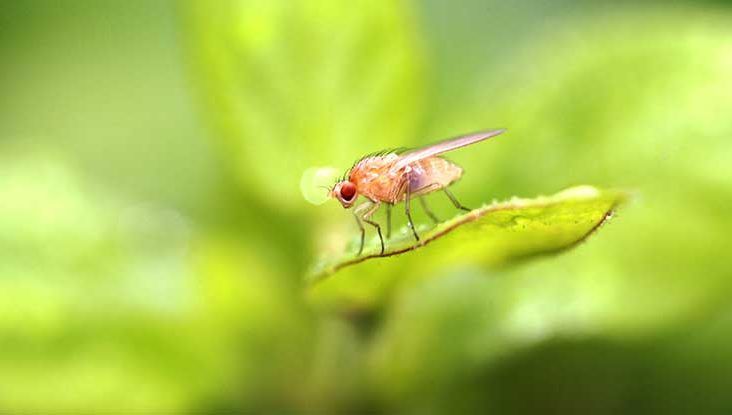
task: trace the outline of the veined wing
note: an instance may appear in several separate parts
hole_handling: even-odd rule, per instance
[[[448,152],[452,150],[470,145],[496,136],[506,131],[505,129],[483,131],[448,139],[431,145],[403,153],[398,161],[396,161],[389,171],[394,172],[415,162],[426,158]]]

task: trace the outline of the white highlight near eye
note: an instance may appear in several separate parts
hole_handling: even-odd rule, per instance
[[[301,176],[300,185],[301,192],[305,200],[314,205],[320,205],[326,202],[329,198],[328,194],[329,190],[333,185],[339,175],[337,168],[329,167],[312,167],[305,170]]]

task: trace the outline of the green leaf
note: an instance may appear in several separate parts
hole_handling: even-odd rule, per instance
[[[311,300],[320,304],[350,308],[362,308],[372,306],[387,294],[396,284],[417,276],[431,274],[440,269],[468,265],[495,268],[512,264],[531,257],[559,252],[573,247],[582,242],[608,220],[627,196],[625,192],[609,190],[603,191],[591,186],[581,186],[568,189],[551,196],[528,199],[514,198],[508,201],[486,205],[442,223],[430,229],[420,229],[421,240],[416,243],[410,232],[403,228],[398,237],[387,242],[387,249],[381,254],[378,239],[371,239],[360,257],[355,254],[357,247],[337,258],[325,258],[315,265],[307,277],[310,287]]]
[[[0,362],[0,412],[106,412],[110,407],[121,413],[179,413],[205,399],[226,399],[227,390],[212,391],[207,384],[229,384],[246,403],[256,406],[280,386],[277,381],[304,361],[301,355],[309,328],[301,311],[299,290],[290,289],[281,264],[272,264],[258,246],[203,232],[177,211],[166,206],[127,200],[82,174],[61,154],[37,151],[22,145],[3,145],[0,154],[0,245],[0,342],[3,346]],[[135,399],[128,399],[134,389]]]

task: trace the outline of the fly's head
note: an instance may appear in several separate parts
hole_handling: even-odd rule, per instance
[[[347,209],[353,206],[358,196],[357,186],[352,182],[347,180],[343,180],[335,184],[330,193],[330,196],[337,199],[341,203],[343,207]]]

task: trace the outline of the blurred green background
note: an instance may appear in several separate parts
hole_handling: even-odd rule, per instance
[[[732,3],[721,1],[626,2],[546,1],[383,2],[198,0],[46,1],[15,0],[0,7],[0,413],[616,413],[731,413],[732,397],[732,266],[729,259],[732,214]],[[438,270],[427,278],[411,278],[409,260],[387,261],[362,277],[364,286],[378,284],[377,274],[399,273],[407,279],[380,303],[350,308],[329,306],[309,300],[302,279],[319,252],[341,250],[357,231],[350,214],[333,202],[318,207],[305,202],[300,190],[301,173],[312,166],[348,167],[359,155],[386,147],[419,145],[461,133],[492,127],[509,127],[507,135],[451,157],[468,172],[454,190],[468,207],[517,195],[531,197],[579,184],[634,189],[639,196],[599,233],[574,251],[493,271],[472,265]],[[434,208],[443,218],[455,214],[447,201],[435,196]]]

